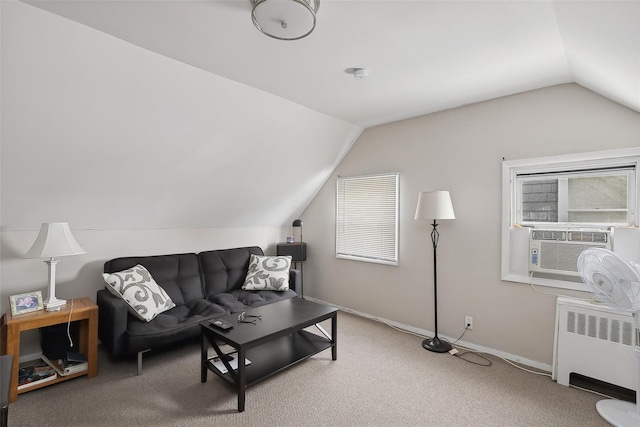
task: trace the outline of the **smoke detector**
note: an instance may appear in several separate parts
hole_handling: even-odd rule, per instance
[[[361,68],[354,68],[352,74],[353,74],[353,78],[357,80],[361,80],[367,77],[368,73],[367,69]]]

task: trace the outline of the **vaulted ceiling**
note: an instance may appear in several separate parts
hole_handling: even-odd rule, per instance
[[[138,0],[0,1],[2,42],[2,229],[38,229],[40,222],[69,221],[74,227],[107,229],[283,226],[300,216],[362,131],[368,127],[553,85],[573,82],[634,110],[640,112],[640,1],[487,1],[321,0],[316,31],[298,41],[278,41],[259,32],[251,22],[251,0]],[[367,68],[369,77],[357,81],[346,71],[355,67]]]
[[[27,2],[171,58],[264,91],[358,126],[366,127],[551,85],[573,82],[640,112],[640,1],[512,1],[417,1],[321,0],[316,30],[309,37],[295,41],[277,41],[257,32],[251,21],[252,0],[102,1],[51,1]],[[357,82],[344,70],[361,66],[370,72],[366,79]]]

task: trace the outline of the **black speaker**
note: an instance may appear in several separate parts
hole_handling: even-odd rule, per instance
[[[79,332],[79,323],[76,321],[70,323],[68,331],[67,328],[67,323],[59,324],[40,328],[42,352],[48,358],[52,360],[66,358],[66,353],[69,351],[73,351],[78,352]],[[69,340],[69,334],[71,337],[71,343]]]
[[[293,262],[298,262],[306,260],[306,243],[302,242],[295,243],[277,243],[277,256],[291,256]]]

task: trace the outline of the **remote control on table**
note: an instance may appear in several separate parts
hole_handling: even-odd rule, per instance
[[[219,319],[215,319],[210,321],[211,324],[216,327],[220,329],[225,330],[231,329],[234,327],[230,323],[224,320]]]

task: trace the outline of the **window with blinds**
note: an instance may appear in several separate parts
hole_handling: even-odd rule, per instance
[[[351,177],[338,177],[337,182],[337,194],[336,243],[336,257],[346,259],[394,265],[398,265],[398,173],[381,174]]]

